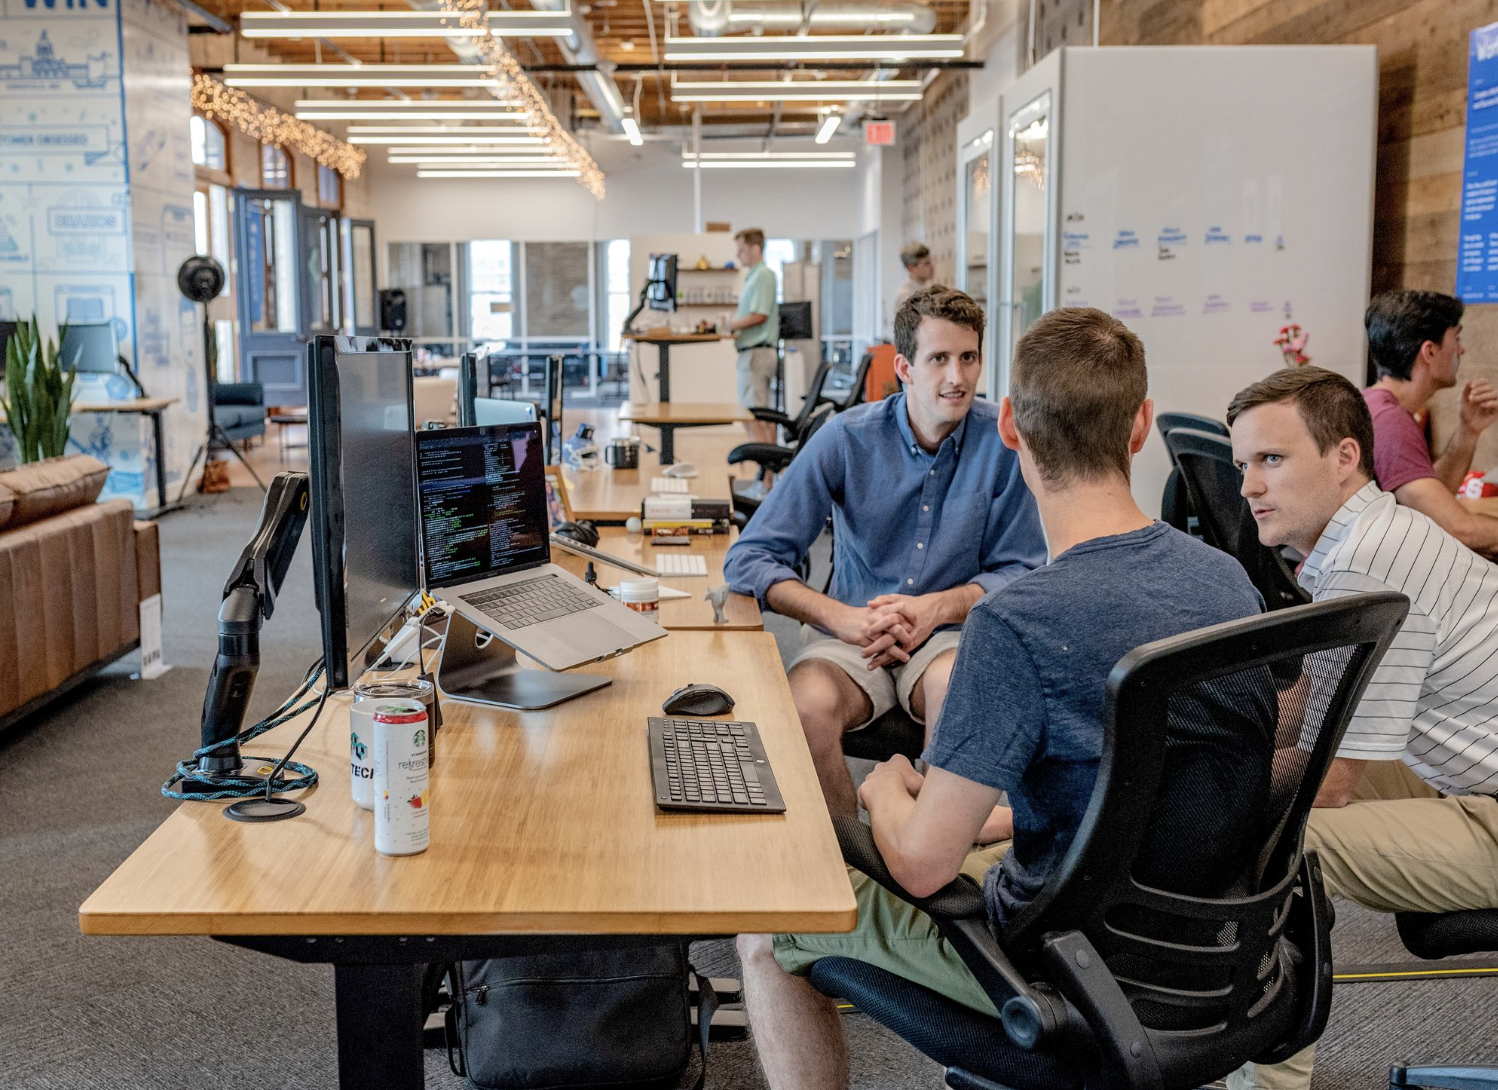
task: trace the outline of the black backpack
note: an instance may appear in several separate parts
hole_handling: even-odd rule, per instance
[[[702,1058],[693,1090],[701,1090],[705,1077],[709,1026],[718,1002],[709,983],[689,966],[685,941],[598,949],[581,938],[575,950],[452,963],[447,969],[452,1003],[446,1016],[450,1067],[479,1090],[597,1090],[601,1088],[664,1090],[678,1088],[690,1064],[692,1040],[690,978],[697,981],[698,1040]]]

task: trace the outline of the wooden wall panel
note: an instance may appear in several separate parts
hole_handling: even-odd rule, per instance
[[[1458,242],[1465,125],[1468,34],[1474,29],[1498,21],[1498,0],[1102,0],[1099,33],[1104,45],[1295,44],[1371,44],[1378,47],[1380,64],[1378,139],[1372,281],[1374,291],[1400,287],[1448,292],[1454,289]],[[1464,320],[1464,342],[1469,347],[1462,375],[1498,382],[1498,307],[1482,306],[1469,310]],[[1437,449],[1443,447],[1454,422],[1455,392],[1446,392],[1433,403],[1433,424]],[[1480,444],[1475,464],[1484,469],[1498,463],[1498,429],[1492,429]]]

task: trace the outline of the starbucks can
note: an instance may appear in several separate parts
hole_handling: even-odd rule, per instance
[[[373,715],[375,847],[378,852],[388,855],[409,855],[424,851],[430,842],[428,740],[429,722],[425,708],[419,701],[384,701],[375,706]]]

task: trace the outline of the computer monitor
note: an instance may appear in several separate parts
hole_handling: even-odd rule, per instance
[[[384,635],[420,587],[415,496],[412,360],[410,341],[378,338],[318,336],[309,344],[309,469],[311,478],[314,579],[322,621],[323,648],[328,690],[346,689],[380,656]]]
[[[113,374],[119,371],[119,356],[117,340],[113,326],[109,322],[68,324],[65,328],[60,353],[61,364],[64,368],[82,372]]]
[[[650,254],[646,294],[647,303],[651,310],[666,312],[676,311],[677,290],[677,265],[678,259],[676,254]]]
[[[537,422],[537,410],[534,402],[486,398],[475,398],[473,404],[473,422],[462,426],[483,426],[519,424]]]
[[[474,422],[473,415],[474,400],[478,395],[477,382],[478,362],[476,353],[468,352],[460,355],[457,395],[457,409],[458,425],[462,427],[472,426]]]
[[[813,310],[811,301],[790,301],[779,304],[779,336],[782,341],[813,340],[816,336],[813,324]]]
[[[547,423],[545,431],[545,457],[548,465],[559,461],[563,434],[563,371],[564,355],[554,354],[547,357],[545,362],[543,414]]]

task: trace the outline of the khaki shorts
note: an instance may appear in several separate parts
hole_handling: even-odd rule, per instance
[[[772,347],[760,346],[739,351],[737,362],[737,394],[740,404],[747,408],[771,408],[771,385],[777,370],[776,350]]]
[[[958,954],[939,933],[931,917],[902,900],[859,871],[848,868],[858,908],[857,924],[853,932],[840,934],[772,935],[773,955],[785,971],[804,976],[821,957],[846,957],[868,963],[911,981],[987,1015],[998,1016],[991,1001]],[[961,871],[981,883],[985,874],[1010,848],[1009,840],[974,850],[967,857]]]
[[[880,669],[869,670],[861,648],[828,635],[810,625],[803,625],[801,648],[788,669],[810,660],[826,661],[838,667],[850,677],[869,698],[873,708],[872,715],[853,729],[862,729],[890,710],[897,704],[919,722],[923,722],[911,712],[910,701],[912,691],[936,657],[949,650],[955,651],[959,643],[960,629],[937,631],[912,655],[908,663],[895,663]]]

